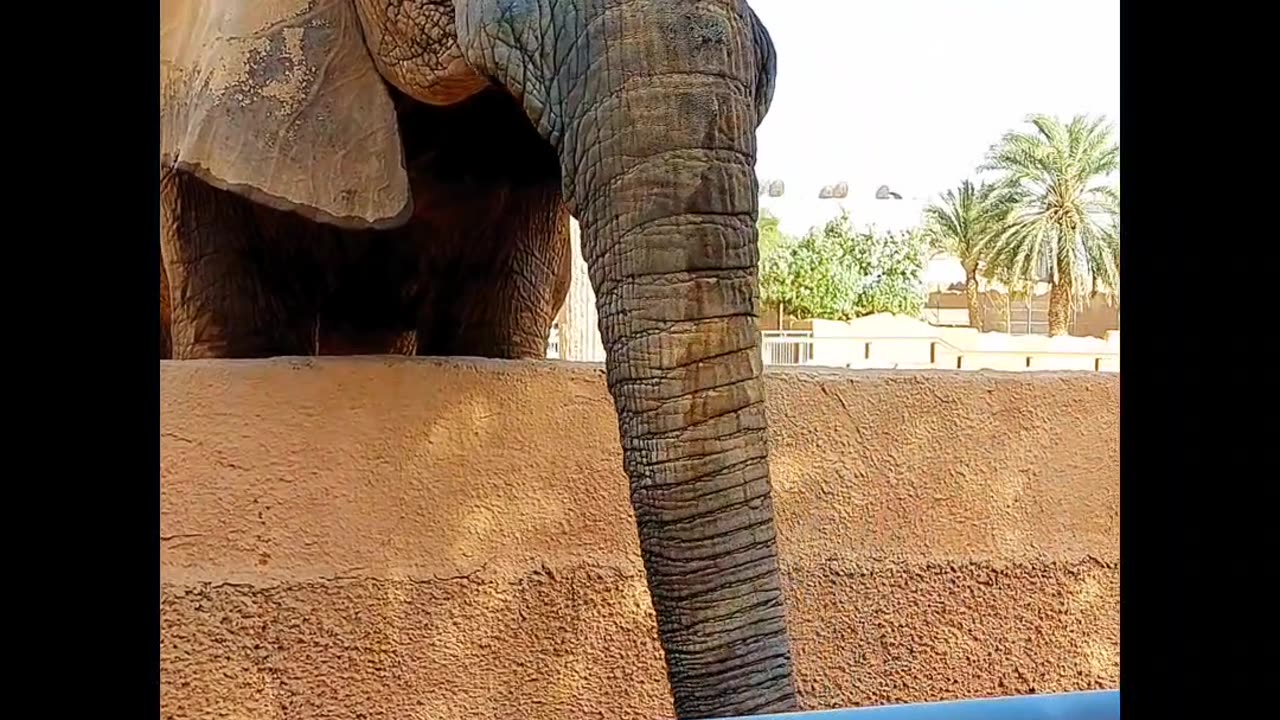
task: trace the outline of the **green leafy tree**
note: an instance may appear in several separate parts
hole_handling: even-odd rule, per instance
[[[759,211],[757,224],[759,249],[761,258],[774,254],[789,239],[780,231],[780,219],[765,208]]]
[[[781,232],[779,219],[767,210],[761,210],[757,221],[759,260],[759,269],[761,296],[765,304],[776,306],[778,310],[779,329],[783,328],[783,320],[790,298],[788,291],[790,286],[787,282],[790,253],[790,246],[795,243],[796,239]]]
[[[923,233],[916,231],[899,233],[855,230],[846,212],[821,227],[812,229],[801,238],[793,240],[784,236],[766,252],[762,230],[761,280],[762,294],[767,302],[785,306],[796,316],[846,320],[872,313],[887,312],[918,316],[924,308],[925,290],[922,278],[925,266],[927,245]]]
[[[965,274],[965,288],[970,327],[981,328],[981,313],[978,278],[979,267],[991,252],[1006,229],[1010,214],[1014,207],[1015,193],[1007,184],[985,183],[975,186],[971,180],[965,180],[955,189],[946,191],[939,201],[926,207],[924,231],[932,249],[948,253],[958,259]]]
[[[857,316],[884,312],[919,317],[924,309],[927,294],[923,279],[928,256],[928,245],[925,234],[917,229],[900,232],[879,232],[873,229],[853,237],[850,256],[862,281],[853,301]]]
[[[987,162],[979,169],[1001,172],[1013,190],[1017,204],[1004,231],[990,253],[989,262],[1028,282],[1047,275],[1051,285],[1049,308],[1049,335],[1066,335],[1072,313],[1087,295],[1102,285],[1119,294],[1119,190],[1106,179],[1120,168],[1120,147],[1104,118],[1074,117],[1068,124],[1041,114],[1027,118],[1033,130],[1008,132],[988,153]]]

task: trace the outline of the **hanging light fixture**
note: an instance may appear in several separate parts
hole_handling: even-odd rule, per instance
[[[824,186],[820,190],[818,195],[819,199],[842,199],[847,197],[848,193],[848,186],[847,182],[841,181],[836,183]]]
[[[759,183],[758,192],[759,196],[767,196],[775,198],[782,197],[785,193],[785,184],[783,180],[774,179],[772,180],[766,180]]]

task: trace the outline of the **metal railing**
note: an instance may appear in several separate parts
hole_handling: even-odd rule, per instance
[[[1120,720],[1120,692],[1116,690],[1103,690],[1020,696],[1013,696],[912,704],[893,705],[797,713],[751,716],[750,720]],[[747,720],[745,717],[725,720]]]
[[[763,333],[762,346],[765,364],[784,365],[808,365],[812,359],[813,341],[811,333],[804,331],[772,331]]]

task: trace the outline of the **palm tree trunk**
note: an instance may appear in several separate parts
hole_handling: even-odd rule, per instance
[[[979,289],[975,266],[965,266],[965,289],[969,320],[969,326],[981,330],[982,326],[982,315],[979,300]]]
[[[1065,275],[1060,277],[1058,281],[1051,286],[1048,313],[1049,337],[1068,335],[1072,310],[1072,286],[1069,278]]]

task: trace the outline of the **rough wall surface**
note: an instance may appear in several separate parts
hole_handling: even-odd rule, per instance
[[[671,717],[671,707],[617,445],[617,426],[600,367],[562,363],[336,358],[161,363],[161,717],[165,719],[476,718],[550,720]],[[783,567],[801,690],[810,708],[1117,686],[1119,658],[1119,377],[1108,373],[866,372],[767,372],[774,481]]]

